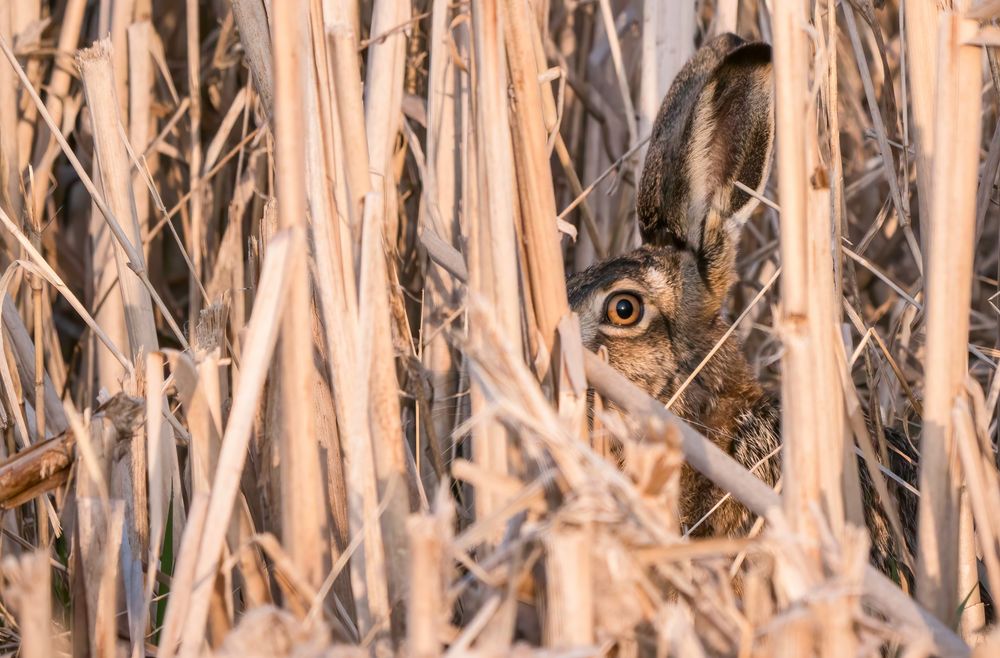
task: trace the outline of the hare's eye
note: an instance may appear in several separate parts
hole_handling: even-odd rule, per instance
[[[643,312],[643,307],[641,299],[636,295],[632,293],[617,293],[610,296],[607,301],[605,313],[608,322],[618,326],[630,326],[636,324],[642,318]]]

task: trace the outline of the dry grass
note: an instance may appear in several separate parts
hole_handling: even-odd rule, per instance
[[[290,1],[16,0],[0,3],[0,182],[2,333],[0,361],[0,585],[0,654],[29,656],[486,655],[847,656],[995,655],[1000,638],[990,627],[1000,586],[1000,480],[996,452],[1000,383],[1000,216],[994,190],[1000,158],[999,3],[802,2],[659,2],[655,0]],[[774,492],[584,348],[566,297],[564,275],[637,245],[633,200],[650,127],[669,83],[698,43],[726,30],[775,44],[777,163],[764,203],[745,229],[729,312],[758,376],[783,401],[784,473]],[[886,497],[884,426],[902,430],[921,450],[919,550],[899,557],[915,570],[916,600],[868,564],[855,451]],[[762,517],[750,537],[691,539],[677,526],[680,471],[684,459]],[[888,519],[897,536],[903,524],[894,508]],[[603,411],[611,401],[629,418]]]

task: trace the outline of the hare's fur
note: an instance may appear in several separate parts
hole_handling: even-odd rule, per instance
[[[606,348],[610,363],[652,396],[666,403],[729,328],[723,317],[724,301],[737,277],[735,259],[740,230],[757,201],[734,184],[736,180],[760,192],[768,179],[774,130],[770,47],[726,34],[706,43],[678,74],[657,117],[638,190],[637,213],[644,245],[632,252],[598,264],[571,277],[568,284],[571,307],[579,314],[584,342],[589,349]],[[780,427],[778,406],[755,379],[737,340],[731,336],[676,399],[671,408],[769,485],[775,485],[780,475]],[[680,514],[684,527],[697,526],[696,535],[737,535],[747,533],[754,519],[750,511],[730,498],[712,512],[725,493],[688,467],[682,472]],[[862,465],[862,481],[874,557],[886,569],[897,553],[885,518]],[[642,300],[642,317],[630,327],[609,323],[606,311],[609,298],[625,291]],[[912,504],[903,506],[904,523],[911,532],[915,516]]]

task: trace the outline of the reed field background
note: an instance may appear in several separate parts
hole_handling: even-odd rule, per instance
[[[0,371],[0,585],[0,653],[21,656],[547,656],[1000,656],[1000,634],[990,629],[1000,586],[1000,474],[997,469],[1000,314],[1000,121],[1000,2],[627,0],[0,0],[0,228],[3,302]],[[638,245],[634,198],[652,122],[673,77],[699,44],[726,31],[774,45],[776,163],[760,206],[744,230],[728,313],[757,376],[782,400],[783,476],[775,493],[584,348],[568,305],[564,276]],[[885,427],[902,431],[920,454],[918,548],[900,557],[915,576],[902,586],[868,566],[869,537],[858,517],[858,478],[841,477],[858,452],[882,485]],[[678,524],[679,471],[685,460],[761,517],[749,537],[690,538]]]

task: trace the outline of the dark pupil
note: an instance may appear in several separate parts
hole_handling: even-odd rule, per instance
[[[628,319],[633,315],[634,309],[632,302],[626,299],[623,299],[618,301],[615,308],[618,316],[622,319]]]

